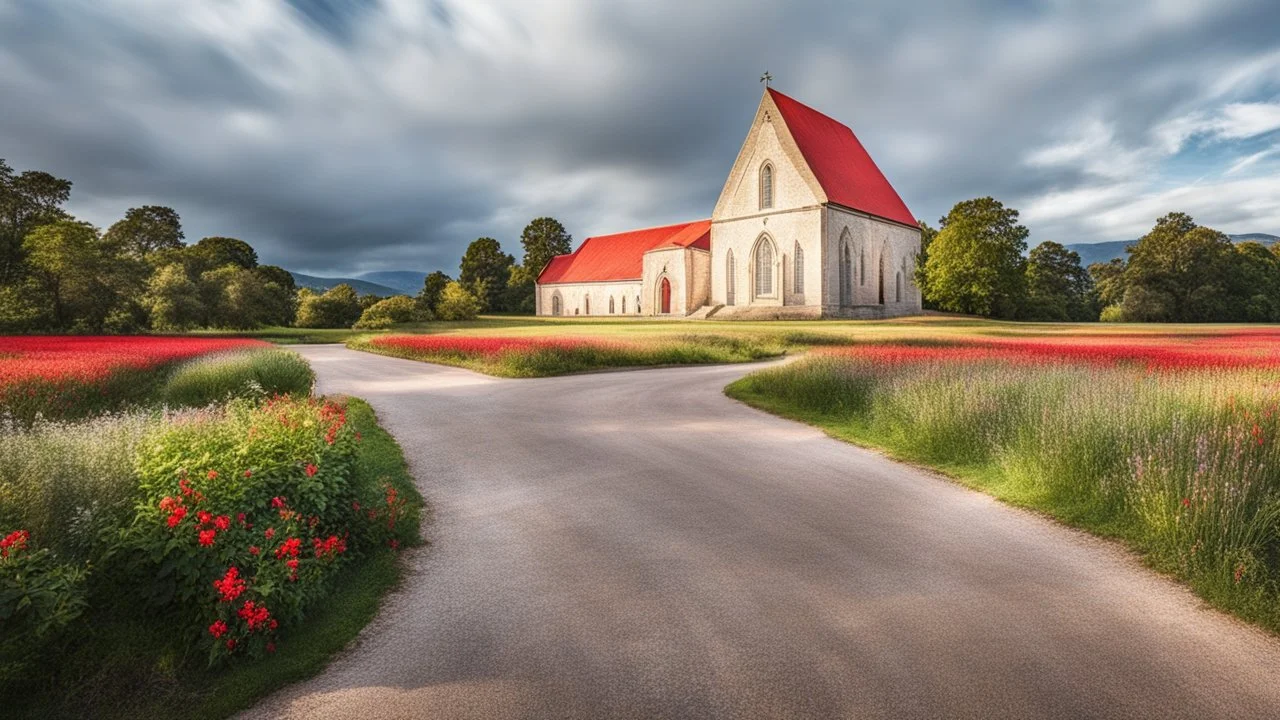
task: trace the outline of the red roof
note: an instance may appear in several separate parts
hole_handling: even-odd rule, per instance
[[[802,154],[831,202],[889,220],[913,226],[917,224],[911,212],[877,166],[849,127],[771,88],[767,91],[774,101]]]
[[[554,257],[540,273],[537,282],[543,284],[628,280],[642,279],[643,254],[651,250],[672,247],[710,249],[710,219],[692,222],[589,238],[573,253]]]

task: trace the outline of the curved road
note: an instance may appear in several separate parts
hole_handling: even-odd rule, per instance
[[[723,396],[722,387],[752,368],[741,366],[678,368],[515,381],[326,346],[301,348],[319,375],[320,391],[366,397],[403,445],[420,488],[435,510],[429,546],[410,551],[408,578],[354,645],[317,677],[269,697],[246,717],[351,718],[996,718],[1280,718],[1280,641],[1205,608],[1190,593],[1154,575],[1111,546],[798,424],[757,412]]]

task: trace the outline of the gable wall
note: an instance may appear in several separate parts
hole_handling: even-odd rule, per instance
[[[849,315],[848,308],[842,310],[840,302],[840,240],[847,230],[853,257],[853,306],[879,306],[879,275],[882,257],[885,264],[885,315],[915,314],[921,312],[921,296],[912,276],[915,260],[920,248],[920,230],[881,220],[829,205],[825,210],[824,256],[830,259],[822,268],[823,275],[822,304],[826,315]],[[899,270],[903,273],[903,302],[896,302],[895,284]],[[862,282],[862,262],[866,264],[866,282]]]

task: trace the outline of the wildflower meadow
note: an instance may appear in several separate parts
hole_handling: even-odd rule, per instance
[[[837,436],[886,450],[897,457],[934,466],[1010,501],[1051,513],[1062,520],[1131,542],[1158,569],[1186,580],[1208,600],[1273,628],[1280,628],[1280,330],[1254,329],[1166,335],[1115,335],[1024,339],[991,337],[870,343],[820,350],[800,362],[755,373],[732,385],[729,394],[759,407],[817,424]]]

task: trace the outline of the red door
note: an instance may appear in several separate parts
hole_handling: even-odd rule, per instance
[[[661,314],[669,314],[671,311],[671,287],[668,279],[664,278],[661,283],[660,290],[661,301],[660,310]]]

